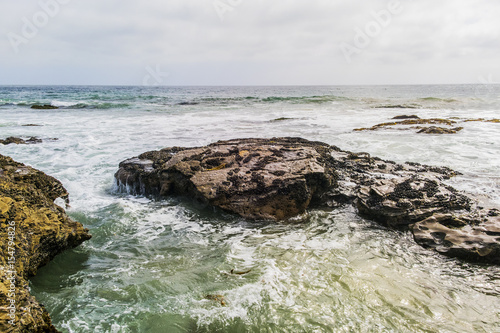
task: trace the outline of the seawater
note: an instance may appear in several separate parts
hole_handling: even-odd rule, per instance
[[[370,154],[399,162],[410,161],[449,167],[461,172],[450,184],[477,197],[487,198],[500,206],[500,124],[479,122],[463,123],[464,129],[455,135],[425,135],[395,129],[354,133],[353,128],[368,127],[402,114],[415,114],[423,118],[500,118],[500,85],[441,85],[430,86],[266,87],[80,87],[62,86],[0,87],[0,136],[41,137],[43,144],[0,146],[0,152],[60,179],[70,193],[71,205],[67,213],[91,230],[93,238],[79,247],[59,255],[31,280],[32,293],[45,305],[58,329],[67,332],[500,332],[500,268],[469,264],[441,256],[416,245],[409,233],[388,230],[358,216],[352,207],[329,210],[312,210],[287,222],[253,222],[179,198],[156,200],[115,191],[113,176],[119,162],[144,152],[170,146],[201,146],[218,140],[249,137],[295,136],[336,145],[343,149]],[[34,110],[29,107],[35,104],[50,104],[61,108],[52,110]],[[224,296],[226,306],[204,297],[210,294]],[[243,275],[228,274],[232,270],[249,272]]]

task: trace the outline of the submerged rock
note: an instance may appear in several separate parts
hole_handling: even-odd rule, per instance
[[[464,127],[446,128],[434,126],[429,126],[431,127],[425,127],[418,131],[417,133],[436,134],[454,134],[462,130],[463,128]]]
[[[30,294],[28,278],[36,274],[38,268],[46,264],[55,256],[63,251],[77,246],[91,237],[86,229],[79,223],[72,220],[65,214],[64,209],[54,204],[54,199],[61,198],[68,201],[68,194],[60,182],[42,172],[17,162],[6,156],[0,155],[0,222],[3,238],[0,244],[0,332],[58,332],[53,326],[49,315],[41,304]]]
[[[396,120],[407,119],[422,119],[416,115],[399,115],[392,118],[392,119]]]
[[[48,104],[41,105],[37,104],[31,106],[31,109],[59,109],[59,107]]]
[[[411,163],[398,164],[373,157],[366,153],[352,153],[321,142],[313,142],[299,138],[275,138],[271,139],[239,139],[217,142],[204,147],[188,148],[174,147],[148,152],[120,163],[120,167],[115,175],[118,185],[135,194],[166,196],[171,195],[184,195],[251,219],[283,220],[302,213],[311,206],[336,207],[347,204],[355,205],[361,215],[392,228],[412,231],[416,241],[441,253],[476,261],[500,263],[496,248],[500,243],[500,237],[496,237],[500,225],[497,210],[478,207],[473,200],[442,182],[458,174],[450,169]],[[461,236],[448,232],[439,243],[439,237],[434,244],[424,232],[431,217],[444,215],[451,217],[445,220],[437,219],[435,223],[443,222],[443,231],[450,219],[465,221],[455,226]],[[478,231],[495,237],[478,237]],[[454,238],[448,242],[447,236]]]
[[[18,137],[9,137],[7,138],[2,140],[1,138],[0,140],[0,144],[6,145],[11,144],[29,144],[42,143],[42,139],[41,139],[37,137],[31,137],[27,139],[26,140]]]

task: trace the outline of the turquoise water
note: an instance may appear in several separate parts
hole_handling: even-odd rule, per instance
[[[483,196],[499,204],[500,124],[479,122],[463,123],[464,131],[448,136],[418,135],[411,131],[392,130],[371,132],[352,132],[354,128],[371,126],[401,114],[416,114],[421,117],[500,118],[500,86],[460,85],[453,86],[287,87],[0,87],[0,138],[11,136],[37,136],[45,140],[41,145],[0,146],[0,152],[44,171],[61,180],[70,193],[71,205],[67,212],[91,230],[93,238],[76,249],[63,253],[42,269],[31,281],[32,293],[46,306],[57,328],[64,332],[497,332],[500,325],[500,268],[467,264],[440,256],[415,244],[409,233],[390,231],[359,217],[351,206],[333,210],[313,210],[292,220],[280,223],[251,222],[178,197],[157,201],[116,192],[113,180],[119,162],[146,151],[171,146],[201,146],[217,140],[245,137],[297,136],[326,142],[351,151],[363,151],[387,159],[449,166],[464,173],[449,183],[476,196]],[[30,110],[32,104],[52,104],[61,108],[53,110]],[[223,295],[225,303],[208,299],[206,295]],[[233,270],[249,273],[240,275],[229,274]],[[409,108],[386,108],[401,105]]]

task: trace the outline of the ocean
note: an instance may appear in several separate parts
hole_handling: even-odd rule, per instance
[[[42,138],[42,144],[0,146],[0,153],[41,170],[59,179],[70,193],[69,215],[89,228],[93,238],[79,247],[59,255],[30,280],[32,293],[47,308],[56,327],[63,332],[430,332],[500,332],[500,268],[466,263],[445,257],[417,245],[409,232],[388,230],[357,215],[351,206],[328,210],[315,209],[286,222],[249,221],[181,198],[156,199],[119,192],[113,177],[120,161],[148,151],[171,146],[201,146],[220,140],[237,138],[290,136],[325,142],[349,151],[362,152],[397,162],[409,161],[452,168],[462,173],[447,183],[476,197],[485,197],[500,205],[500,123],[479,121],[463,122],[467,119],[500,119],[500,84],[472,85],[367,86],[205,87],[20,86],[0,86],[0,140],[12,136]],[[422,118],[451,118],[464,129],[455,134],[439,135],[421,134],[398,127],[367,131],[352,131],[388,121],[399,115],[417,115]],[[41,110],[30,108],[36,104],[49,104],[60,108]],[[205,296],[222,295],[226,306]],[[239,275],[227,274],[233,270],[249,273]]]

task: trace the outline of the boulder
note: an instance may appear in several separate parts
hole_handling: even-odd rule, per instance
[[[61,198],[68,201],[68,194],[60,182],[42,172],[15,161],[8,157],[0,155],[0,223],[2,232],[0,246],[0,332],[58,332],[51,323],[50,316],[44,308],[30,293],[28,278],[36,274],[38,268],[46,264],[55,256],[63,251],[77,246],[91,237],[86,229],[79,223],[72,220],[65,214],[64,209],[54,204],[54,199]]]
[[[477,262],[498,263],[498,247],[500,243],[498,211],[493,208],[483,208],[474,200],[442,182],[460,173],[445,167],[428,166],[417,163],[397,163],[380,159],[364,152],[354,153],[320,142],[314,142],[299,138],[274,138],[270,139],[239,139],[217,142],[204,147],[185,148],[175,147],[149,152],[121,162],[115,176],[118,187],[133,194],[163,196],[178,195],[191,197],[199,201],[251,219],[283,220],[303,213],[311,206],[333,208],[348,204],[355,205],[361,215],[388,227],[413,232],[416,242],[449,256],[458,257]],[[451,227],[450,221],[463,221]]]
[[[119,184],[128,188],[134,194],[153,194],[162,196],[173,195],[187,195],[198,200],[251,219],[285,219],[303,213],[310,204],[320,200],[323,194],[335,185],[336,172],[330,167],[331,159],[328,145],[295,138],[283,138],[281,139],[246,139],[222,141],[204,147],[194,148],[184,148],[174,147],[146,153],[120,163],[120,168],[115,176]]]

